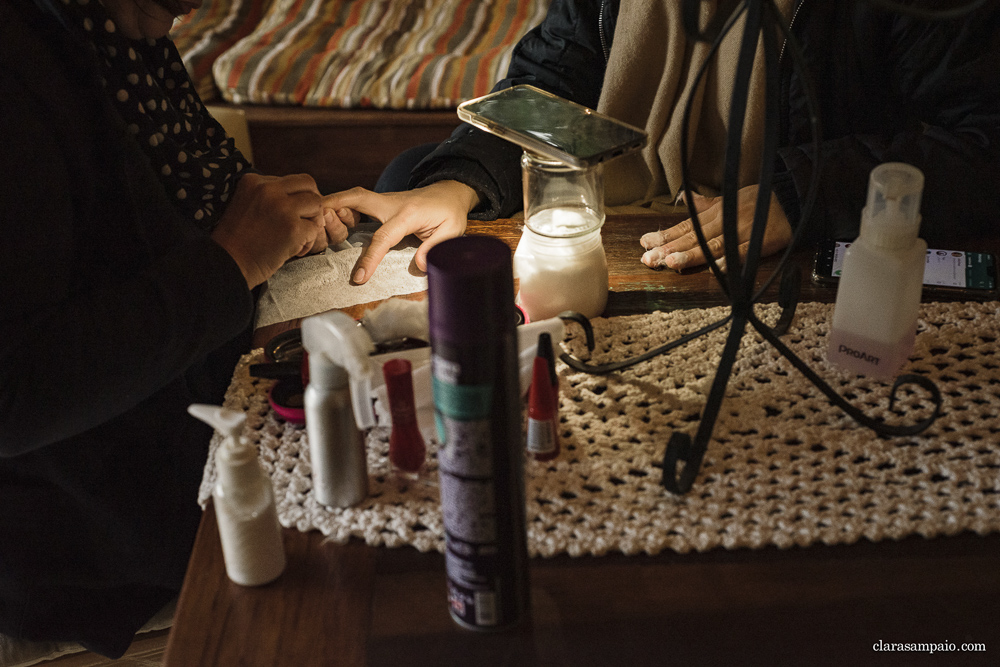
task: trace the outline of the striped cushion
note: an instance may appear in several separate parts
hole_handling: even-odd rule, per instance
[[[453,108],[460,102],[486,93],[506,71],[514,43],[543,18],[550,0],[212,0],[177,24],[172,33],[203,98],[210,100],[220,95],[227,102],[318,107],[412,109]]]

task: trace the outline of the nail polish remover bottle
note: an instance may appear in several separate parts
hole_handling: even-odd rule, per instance
[[[258,586],[274,581],[283,571],[286,563],[281,529],[276,510],[272,484],[258,461],[256,449],[242,439],[241,435],[246,415],[242,412],[211,405],[195,404],[188,407],[189,413],[212,426],[225,437],[216,452],[217,481],[213,491],[213,500],[227,574],[232,581],[242,586]]]
[[[919,212],[924,180],[923,173],[915,167],[902,163],[883,163],[871,171],[867,202],[862,214],[860,235],[846,250],[829,336],[828,359],[843,369],[887,381],[896,375],[913,349],[928,245],[918,235],[921,217]]]

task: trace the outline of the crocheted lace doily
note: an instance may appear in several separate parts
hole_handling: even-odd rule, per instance
[[[664,446],[676,429],[693,435],[717,366],[728,326],[670,352],[616,374],[598,377],[576,372],[559,362],[562,454],[552,462],[525,461],[528,548],[531,555],[684,552],[726,548],[851,543],[863,537],[873,541],[916,534],[927,537],[971,531],[983,534],[1000,530],[1000,303],[923,304],[915,349],[904,371],[929,376],[944,394],[943,415],[920,436],[884,438],[859,425],[837,408],[754,331],[745,335],[703,465],[690,493],[675,497],[660,486]],[[370,496],[356,507],[333,511],[318,504],[312,495],[306,429],[285,423],[269,410],[265,393],[272,381],[249,377],[248,365],[263,360],[259,350],[241,360],[227,395],[226,406],[248,412],[246,433],[259,447],[261,461],[273,480],[281,523],[305,531],[317,529],[339,543],[356,536],[371,545],[410,545],[422,551],[444,549],[434,442],[428,443],[428,471],[418,483],[404,483],[393,477],[387,462],[388,428],[374,428],[367,436]],[[907,424],[931,413],[924,390],[905,391],[894,412],[888,409],[890,385],[836,370],[826,363],[825,345],[832,311],[830,304],[800,304],[792,329],[782,340],[829,384],[870,416]],[[590,359],[597,364],[636,355],[726,316],[728,308],[712,308],[593,320],[598,346]],[[220,440],[216,434],[198,498],[204,507],[214,481],[214,451]],[[582,359],[587,355],[579,329],[574,325],[564,346]],[[758,315],[767,322],[776,321],[777,306],[758,306]]]

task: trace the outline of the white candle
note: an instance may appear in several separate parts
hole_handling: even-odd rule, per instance
[[[589,318],[599,316],[606,306],[608,287],[608,272],[606,258],[600,235],[601,219],[590,210],[579,208],[552,208],[539,211],[529,218],[514,255],[514,275],[520,280],[518,302],[532,321],[553,317],[566,310],[577,311]]]

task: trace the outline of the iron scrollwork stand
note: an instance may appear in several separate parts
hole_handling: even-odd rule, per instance
[[[691,38],[713,44],[708,57],[697,75],[696,90],[721,42],[741,16],[746,16],[730,109],[722,190],[724,255],[728,270],[724,274],[709,248],[695,208],[690,207],[693,228],[709,266],[729,302],[731,310],[726,317],[664,345],[628,360],[593,366],[565,352],[560,358],[574,370],[595,374],[611,373],[660,355],[723,326],[731,325],[694,439],[688,433],[673,432],[664,452],[662,485],[673,494],[684,494],[691,488],[700,469],[743,336],[750,325],[834,404],[863,426],[882,436],[915,435],[925,430],[940,416],[943,399],[938,388],[929,378],[914,374],[899,375],[891,390],[889,408],[894,408],[897,394],[904,385],[917,385],[928,393],[934,408],[930,416],[909,425],[895,425],[873,418],[843,398],[781,341],[793,318],[798,299],[800,273],[787,263],[802,234],[816,199],[822,160],[820,118],[801,50],[772,0],[742,0],[718,4],[734,8],[727,16],[720,8],[703,30],[699,24],[700,0],[683,0],[684,29]],[[761,254],[778,144],[780,62],[785,52],[791,56],[806,88],[816,166],[801,211],[801,219],[775,270],[758,290],[754,290]],[[739,255],[737,227],[737,191],[744,117],[758,40],[762,35],[765,64],[765,127],[759,185],[748,250],[744,261]],[[753,307],[779,274],[782,278],[778,296],[782,314],[773,329],[757,317]],[[930,20],[954,18],[983,5],[986,0],[973,0],[965,8],[937,12],[901,7],[887,0],[868,0],[886,8]],[[687,156],[691,105],[689,100],[683,115],[681,155]],[[560,315],[583,324],[589,349],[594,350],[593,334],[588,321],[573,312]],[[688,202],[693,201],[687,162],[682,160],[683,191]],[[777,34],[783,35],[785,45],[778,47]]]

